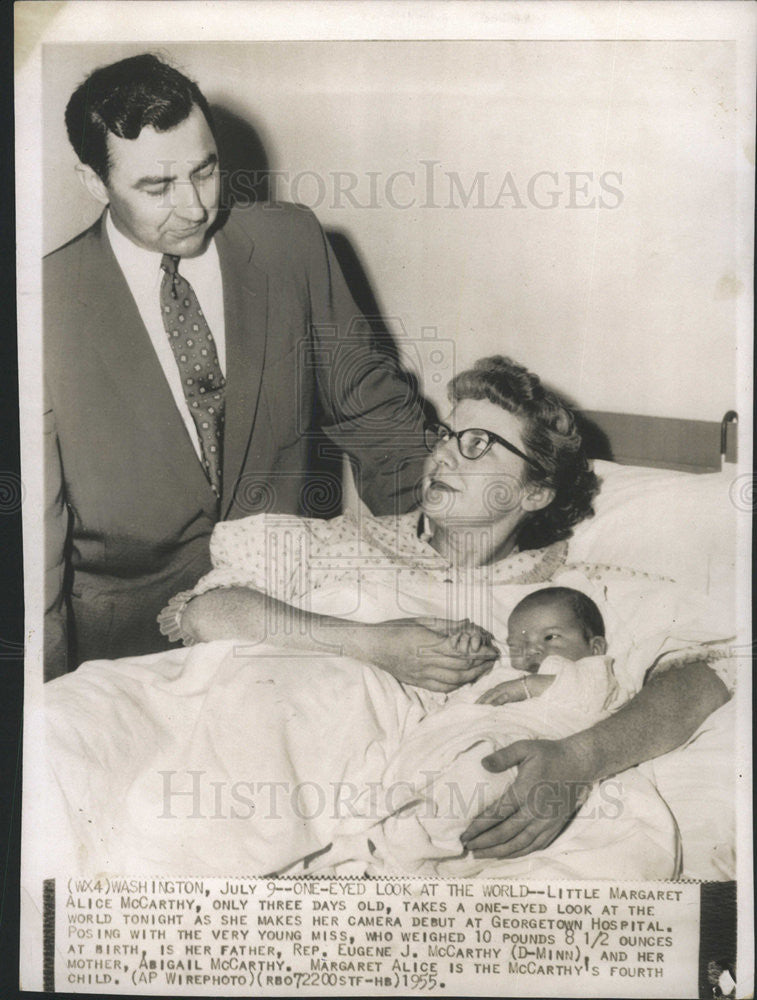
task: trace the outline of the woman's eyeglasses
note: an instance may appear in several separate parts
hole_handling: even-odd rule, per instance
[[[535,461],[514,445],[498,435],[488,430],[477,428],[469,428],[459,431],[454,431],[443,423],[437,422],[427,424],[424,430],[424,439],[427,450],[432,453],[439,444],[445,443],[454,438],[457,444],[461,456],[469,460],[477,460],[487,453],[496,442],[514,454],[520,457],[535,469],[541,471],[541,467]]]

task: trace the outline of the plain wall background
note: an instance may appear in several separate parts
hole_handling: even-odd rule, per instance
[[[45,251],[55,248],[92,222],[98,210],[77,182],[74,155],[65,136],[63,112],[70,93],[92,68],[147,49],[159,51],[196,80],[210,100],[253,128],[270,170],[281,173],[275,193],[312,206],[325,227],[345,237],[363,267],[374,296],[409,365],[420,368],[425,391],[439,404],[447,377],[483,354],[506,353],[522,361],[584,408],[716,420],[736,402],[736,299],[748,293],[749,276],[739,270],[737,172],[749,171],[751,134],[737,112],[735,55],[729,42],[274,42],[155,45],[46,45],[43,62],[43,206]],[[578,191],[571,196],[569,171],[594,175],[576,180]],[[355,178],[351,198],[343,190]],[[492,207],[505,183],[499,207]],[[536,178],[544,170],[558,176]]]

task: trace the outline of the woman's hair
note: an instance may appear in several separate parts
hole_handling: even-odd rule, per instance
[[[183,74],[153,54],[145,53],[96,69],[73,93],[66,108],[65,119],[69,140],[81,162],[90,166],[106,184],[110,167],[107,144],[108,132],[123,139],[137,139],[144,127],[150,126],[159,132],[167,131],[184,121],[196,105],[202,110],[212,131],[213,122],[207,102],[197,85]]]
[[[556,496],[548,506],[529,515],[518,531],[518,544],[521,549],[541,547],[569,536],[574,525],[593,514],[592,501],[600,483],[589,465],[573,410],[553,392],[544,387],[537,376],[507,357],[493,356],[478,360],[472,368],[459,374],[449,384],[449,397],[454,404],[464,399],[480,400],[485,399],[523,419],[525,424],[523,436],[524,450],[539,467],[526,466],[526,481],[542,484],[554,490]]]

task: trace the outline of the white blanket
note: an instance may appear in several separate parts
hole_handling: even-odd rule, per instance
[[[383,672],[345,658],[282,654],[271,648],[241,649],[232,642],[218,642],[141,658],[92,662],[47,686],[46,709],[50,820],[59,831],[50,870],[95,874],[260,875],[288,868],[293,862],[332,843],[339,850],[326,861],[331,871],[432,871],[449,874],[550,877],[669,878],[678,874],[678,846],[673,819],[651,783],[634,770],[596,788],[569,827],[548,849],[517,860],[483,864],[461,856],[455,839],[467,823],[457,814],[451,828],[430,835],[418,812],[409,818],[421,837],[406,838],[407,827],[387,805],[385,792],[420,770],[431,770],[442,747],[441,769],[455,763],[476,767],[475,781],[489,781],[483,796],[489,801],[503,789],[508,776],[487,775],[476,761],[514,736],[531,734],[535,719],[502,727],[500,709],[463,703],[439,709]],[[391,813],[391,825],[381,824],[381,851],[374,857],[365,830]],[[545,714],[537,698],[522,710]],[[469,800],[467,816],[477,812],[478,801]]]
[[[521,678],[525,675],[501,664],[473,685],[458,690],[406,734],[390,758],[379,783],[352,805],[352,815],[339,824],[339,835],[329,847],[287,870],[287,874],[324,871],[335,874],[345,869],[376,874],[389,872],[465,877],[486,873],[504,875],[539,871],[544,875],[596,876],[597,864],[617,877],[669,877],[674,870],[677,840],[670,814],[650,784],[637,773],[630,773],[594,792],[590,806],[581,810],[571,828],[550,851],[534,854],[523,862],[494,862],[462,853],[460,836],[473,818],[505,795],[517,772],[490,773],[482,767],[482,757],[519,739],[541,738],[558,739],[593,725],[624,700],[609,657],[594,656],[574,662],[556,655],[544,659],[538,673],[555,677],[553,683],[541,697],[498,706],[476,704],[476,699],[492,685]]]

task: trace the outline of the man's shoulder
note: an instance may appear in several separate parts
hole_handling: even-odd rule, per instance
[[[43,261],[43,269],[45,280],[53,279],[58,275],[64,276],[71,273],[70,269],[76,261],[90,252],[100,256],[102,243],[102,219],[98,218],[93,224],[56,249],[44,256]]]
[[[302,204],[278,201],[251,201],[235,203],[229,211],[229,219],[241,225],[249,225],[255,227],[274,226],[283,222],[292,225],[312,225],[315,220],[315,215],[310,208]]]
[[[290,249],[322,239],[320,226],[312,210],[303,205],[281,202],[256,202],[247,204],[236,204],[230,211],[221,231],[232,239],[241,235],[245,237],[259,248],[277,248],[285,245]]]
[[[64,330],[78,330],[83,322],[81,308],[94,299],[98,301],[106,300],[109,294],[113,276],[112,259],[100,218],[88,228],[43,258],[42,267],[43,301],[46,337],[54,330],[59,338]]]

